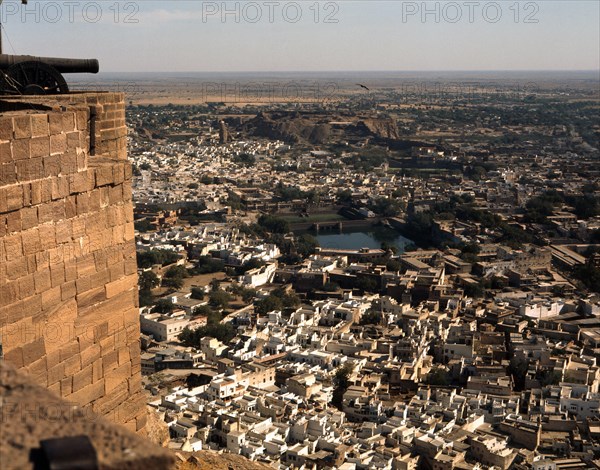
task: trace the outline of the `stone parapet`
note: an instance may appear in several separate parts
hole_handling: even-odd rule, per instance
[[[136,260],[131,189],[131,166],[127,160],[124,97],[121,93],[82,93],[49,97],[0,98],[0,264],[0,341],[6,361],[27,372],[38,384],[67,399],[136,431],[144,427],[146,416],[145,402],[141,392],[141,378]]]

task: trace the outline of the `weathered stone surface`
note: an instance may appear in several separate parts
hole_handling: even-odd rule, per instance
[[[116,93],[86,93],[52,97],[27,97],[28,101],[39,105],[48,103],[47,111],[25,111],[0,114],[0,334],[6,361],[30,374],[40,384],[83,406],[91,407],[135,431],[140,430],[145,421],[138,412],[144,403],[140,378],[139,321],[136,307],[137,285],[131,192],[131,166],[127,161],[123,95]],[[96,106],[95,155],[90,155],[90,105]]]
[[[88,436],[96,450],[100,470],[120,469],[145,470],[150,468],[158,470],[173,469],[175,463],[174,454],[99,417],[90,410],[83,410],[70,400],[75,397],[83,400],[85,394],[97,395],[104,394],[102,382],[85,386],[69,397],[68,402],[53,394],[49,390],[34,383],[32,379],[18,372],[9,364],[0,362],[0,395],[2,399],[2,416],[4,424],[10,422],[10,432],[0,432],[0,461],[3,470],[21,470],[41,468],[40,462],[35,459],[34,449],[39,449],[41,440],[82,435]],[[141,414],[139,419],[131,419],[132,427],[140,429],[138,422],[146,422]],[[56,382],[50,389],[64,393],[61,382]],[[88,381],[87,372],[80,377]],[[63,381],[69,385],[70,378]],[[118,419],[118,413],[113,413],[114,417]],[[119,408],[116,403],[112,409]]]

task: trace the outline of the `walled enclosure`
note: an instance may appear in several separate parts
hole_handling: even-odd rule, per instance
[[[0,340],[5,360],[30,375],[34,381],[66,399],[135,431],[143,430],[146,417],[145,401],[141,392],[141,380],[136,260],[131,191],[131,165],[127,160],[124,94],[118,93],[75,93],[48,97],[0,98]]]

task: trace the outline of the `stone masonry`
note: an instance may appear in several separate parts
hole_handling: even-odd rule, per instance
[[[136,264],[131,185],[131,167],[126,154],[125,101],[122,93],[77,93],[63,96],[0,98],[0,340],[5,360],[31,376],[34,381],[70,401],[135,431],[143,430],[146,417],[145,403],[141,390],[141,378]]]

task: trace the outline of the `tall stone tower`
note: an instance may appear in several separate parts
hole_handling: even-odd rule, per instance
[[[219,142],[220,144],[224,144],[228,142],[229,140],[229,134],[227,126],[224,120],[220,120],[219,123]]]
[[[0,339],[5,360],[28,373],[35,381],[68,400],[139,432],[145,425],[146,410],[141,388],[141,377],[136,262],[132,205],[131,170],[126,151],[125,95],[118,93],[75,93],[48,97],[0,98]]]

